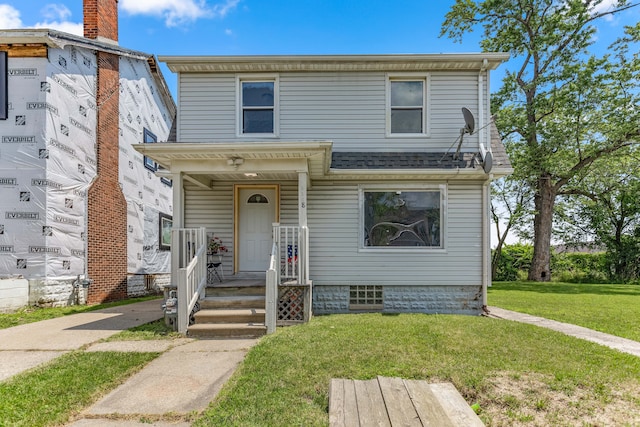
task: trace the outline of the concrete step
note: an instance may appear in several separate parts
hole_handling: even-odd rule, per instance
[[[264,324],[265,320],[265,309],[244,308],[239,309],[207,309],[198,311],[195,315],[195,324],[216,323],[260,323]]]
[[[209,323],[205,324],[196,324],[189,326],[187,334],[191,337],[206,338],[231,337],[259,337],[266,334],[266,326],[263,324],[245,323],[226,323],[214,324]]]
[[[206,297],[200,301],[201,310],[210,309],[227,309],[244,308],[265,309],[265,295],[249,295],[247,296],[228,296]]]

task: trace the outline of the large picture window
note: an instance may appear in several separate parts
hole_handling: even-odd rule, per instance
[[[442,188],[425,190],[386,190],[363,189],[362,193],[363,247],[402,247],[443,248],[443,227]]]
[[[276,79],[270,80],[249,80],[241,79],[239,82],[239,103],[240,107],[239,116],[239,133],[242,135],[253,135],[257,134],[266,135],[273,135],[277,134],[277,95],[278,87]]]
[[[427,77],[390,77],[388,81],[388,90],[387,94],[388,102],[388,110],[387,114],[388,122],[388,133],[391,135],[423,135],[427,133]]]

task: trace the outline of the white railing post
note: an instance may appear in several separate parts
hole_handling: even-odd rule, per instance
[[[188,305],[187,272],[187,268],[180,268],[178,271],[177,296],[178,300],[177,321],[177,328],[179,333],[184,334],[187,332],[189,312],[188,311]]]
[[[274,333],[276,328],[277,306],[279,277],[279,259],[280,257],[278,245],[275,241],[275,233],[272,247],[269,268],[266,273],[265,318],[265,322],[268,334]],[[277,227],[274,223],[274,231]]]
[[[176,286],[178,302],[177,315],[177,329],[179,333],[185,334],[188,328],[190,315],[198,300],[204,296],[206,281],[206,232],[204,228],[194,229],[177,229],[172,229],[172,254],[171,258],[172,268],[171,275],[172,284]]]

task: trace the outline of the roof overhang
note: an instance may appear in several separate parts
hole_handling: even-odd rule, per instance
[[[127,57],[138,59],[147,59],[153,55],[120,47],[117,43],[101,39],[97,40],[87,38],[64,32],[51,29],[44,28],[42,29],[22,29],[0,30],[0,44],[5,45],[18,45],[41,44],[51,48],[63,48],[68,45],[86,48],[92,50],[101,51]]]
[[[169,143],[137,144],[133,146],[136,150],[152,159],[172,174],[181,173],[190,181],[196,180],[205,186],[209,186],[211,181],[232,180],[296,180],[301,172],[307,173],[310,179],[319,179],[327,174],[330,169],[332,141],[305,141],[299,142],[196,143]]]
[[[305,72],[321,71],[325,72],[344,71],[419,71],[442,70],[493,70],[511,57],[508,53],[488,52],[484,53],[432,54],[351,55],[284,55],[262,56],[158,56],[159,60],[166,63],[172,72]]]

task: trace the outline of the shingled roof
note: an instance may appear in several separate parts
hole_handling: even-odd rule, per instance
[[[377,169],[461,169],[477,167],[481,165],[481,156],[479,152],[462,152],[456,160],[453,153],[447,152],[343,152],[332,152],[331,168],[340,170]],[[512,169],[504,146],[501,141],[496,125],[492,120],[491,125],[491,147],[494,167],[502,169]]]
[[[454,153],[440,152],[427,153],[423,152],[363,152],[333,152],[331,166],[334,169],[439,169],[470,168],[474,166],[475,153],[461,153],[458,159],[453,159]]]

